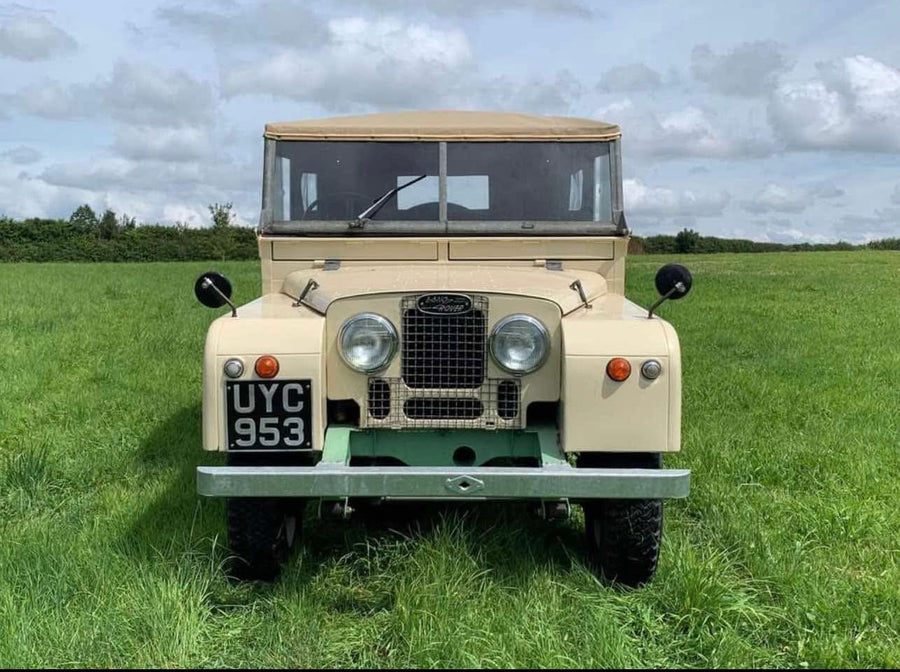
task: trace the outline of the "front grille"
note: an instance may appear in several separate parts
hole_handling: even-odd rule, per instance
[[[472,309],[463,314],[445,315],[426,314],[417,307],[416,296],[403,298],[401,305],[402,320],[401,337],[401,377],[408,387],[415,389],[474,389],[481,385],[486,375],[487,359],[487,299],[483,297],[472,297]]]
[[[521,388],[519,380],[487,378],[488,332],[488,300],[485,296],[467,296],[471,301],[471,309],[461,314],[430,314],[419,309],[417,295],[401,298],[400,377],[372,377],[368,382],[365,407],[361,419],[361,426],[401,429],[418,428],[434,428],[517,429],[524,425],[524,414],[520,412]],[[452,301],[461,295],[429,295],[432,299]]]

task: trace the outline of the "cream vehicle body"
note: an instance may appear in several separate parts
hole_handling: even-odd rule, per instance
[[[623,214],[618,126],[590,120],[472,112],[411,112],[266,125],[263,194],[258,242],[262,266],[262,296],[213,321],[208,333],[204,358],[203,449],[227,452],[227,466],[197,468],[201,495],[225,497],[234,577],[274,579],[295,538],[305,505],[346,516],[357,505],[392,499],[529,499],[548,517],[567,516],[572,502],[584,507],[588,556],[602,576],[632,585],[648,580],[656,568],[662,527],[662,499],[688,495],[689,471],[662,468],[661,456],[680,449],[681,366],[678,336],[669,324],[623,296],[628,232]],[[231,283],[213,271],[199,277],[195,289],[201,301],[216,308],[230,302]],[[690,274],[682,266],[668,265],[656,276],[661,298],[681,298],[690,288]]]

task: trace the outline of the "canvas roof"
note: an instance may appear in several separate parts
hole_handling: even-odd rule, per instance
[[[370,140],[393,141],[439,140],[452,141],[583,141],[612,140],[620,137],[621,133],[617,125],[594,120],[578,118],[540,116],[501,112],[461,111],[413,111],[271,123],[265,126],[265,138],[285,140]]]

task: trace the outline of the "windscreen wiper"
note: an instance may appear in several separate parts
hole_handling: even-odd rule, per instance
[[[401,190],[406,188],[426,178],[428,175],[422,175],[404,184],[391,189],[375,201],[372,205],[367,208],[356,217],[355,221],[350,224],[351,228],[357,228],[362,227],[365,220],[370,219],[394,196]]]

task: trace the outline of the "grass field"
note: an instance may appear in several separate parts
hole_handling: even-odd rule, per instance
[[[900,666],[900,256],[896,253],[826,253],[701,256],[684,259],[696,274],[693,295],[659,311],[679,329],[684,357],[684,451],[666,463],[693,469],[691,498],[667,505],[661,566],[651,585],[628,593],[601,586],[584,567],[578,519],[557,525],[534,520],[519,506],[493,504],[471,510],[423,510],[418,527],[401,518],[373,523],[309,523],[307,548],[293,558],[280,584],[236,587],[224,580],[223,503],[199,500],[194,491],[195,465],[219,462],[200,450],[201,357],[206,327],[216,314],[193,301],[192,281],[209,264],[83,265],[0,265],[0,666]],[[653,299],[652,276],[662,258],[629,259],[628,296],[646,305]],[[241,303],[259,293],[258,263],[224,263]]]

